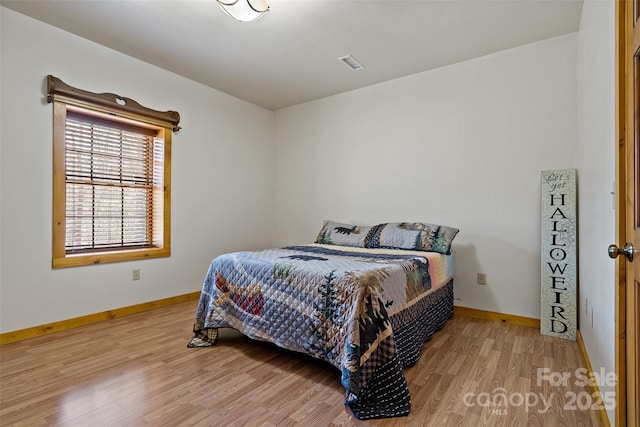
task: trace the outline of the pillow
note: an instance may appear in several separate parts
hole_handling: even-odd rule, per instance
[[[365,238],[372,227],[367,227],[341,223],[326,220],[316,239],[316,243],[337,245],[355,247],[365,247]]]
[[[365,241],[365,247],[372,248],[385,248],[404,249],[436,252],[446,254],[450,253],[451,244],[459,229],[434,224],[402,222],[400,223],[386,223],[377,225],[372,227]]]
[[[374,226],[359,226],[326,220],[317,237],[316,243],[356,247],[402,249],[435,252],[446,254],[450,253],[451,243],[459,230],[451,227],[425,223],[410,222],[392,223],[385,223]]]

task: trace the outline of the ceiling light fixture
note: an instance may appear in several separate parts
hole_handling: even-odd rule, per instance
[[[359,62],[351,55],[347,55],[339,58],[337,59],[341,61],[351,68],[352,70],[356,71],[360,70],[364,68],[364,66]]]
[[[266,0],[217,0],[218,3],[223,10],[230,16],[238,21],[243,22],[252,21],[259,18],[270,10]]]

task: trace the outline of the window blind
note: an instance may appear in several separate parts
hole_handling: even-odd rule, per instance
[[[68,254],[96,250],[144,248],[153,247],[154,188],[162,188],[164,141],[157,137],[154,130],[69,111],[65,125],[65,144],[66,226],[65,249]]]

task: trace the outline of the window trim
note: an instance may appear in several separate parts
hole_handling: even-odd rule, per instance
[[[179,116],[177,112],[158,112],[141,106],[132,100],[111,94],[94,94],[76,89],[69,86],[52,76],[48,76],[48,102],[53,103],[53,216],[52,267],[57,268],[138,260],[170,256],[171,172],[171,153],[172,131],[178,129]],[[134,122],[157,132],[157,136],[164,139],[164,158],[163,205],[162,224],[154,224],[154,229],[161,230],[161,236],[154,240],[155,247],[145,248],[109,250],[72,254],[66,252],[66,182],[65,159],[65,131],[67,111],[76,111],[86,115],[91,115],[126,124]],[[122,102],[129,106],[128,110],[122,109]],[[102,99],[99,103],[94,101],[91,97]],[[172,120],[164,120],[162,115],[166,115]],[[153,113],[146,115],[147,110]],[[83,96],[73,96],[79,94]]]

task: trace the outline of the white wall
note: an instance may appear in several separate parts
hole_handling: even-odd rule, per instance
[[[538,318],[540,310],[540,170],[576,167],[576,70],[577,34],[571,34],[277,111],[276,116],[276,197],[275,244],[280,245],[313,241],[324,219],[364,224],[392,221],[422,221],[455,226],[461,230],[454,242],[457,258],[455,290],[456,305]],[[476,285],[476,272],[487,272],[487,286]]]
[[[615,34],[614,1],[602,1],[584,1],[579,36],[578,63],[578,144],[579,232],[580,328],[593,369],[598,372],[602,367],[608,372],[615,372],[614,344],[615,336],[614,324],[615,316],[615,263],[607,256],[606,247],[615,241],[615,213],[612,195],[615,172],[615,149],[617,145],[615,129]],[[601,392],[615,392],[614,387],[601,386]],[[610,421],[614,419],[614,410],[609,412]]]
[[[274,137],[274,113],[258,107],[1,7],[0,118],[1,251],[0,270],[0,332],[6,332],[200,290],[210,260],[218,254],[234,250],[266,247],[271,243]],[[181,113],[183,130],[174,134],[172,157],[172,252],[171,258],[51,270],[52,105],[45,102],[45,75],[51,74],[74,86],[95,92],[110,92],[132,98],[146,106],[161,110],[173,109]],[[132,283],[130,271],[135,268],[141,269],[141,281]]]

